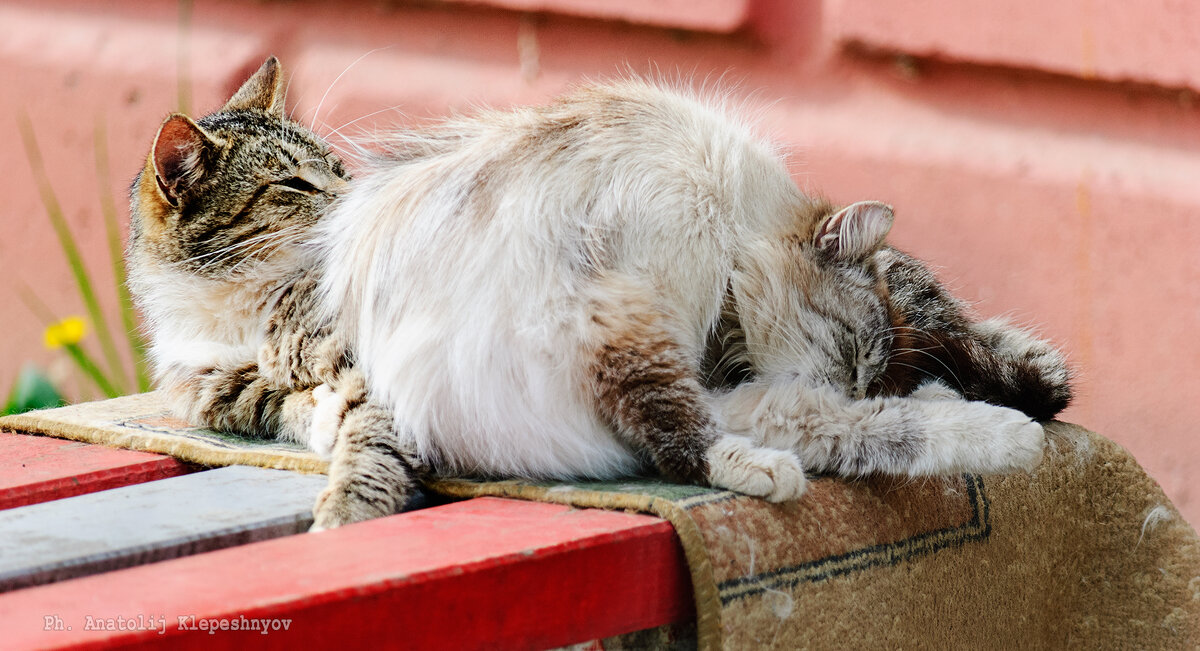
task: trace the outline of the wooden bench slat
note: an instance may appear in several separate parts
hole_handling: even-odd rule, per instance
[[[326,482],[326,477],[257,468],[233,466],[7,510],[0,512],[0,540],[4,540],[4,551],[0,558],[0,591],[4,591],[306,531],[311,524],[311,506]]]
[[[685,620],[692,614],[690,581],[679,542],[668,522],[649,516],[483,497],[312,534],[288,537],[0,595],[0,626],[14,647],[64,648],[74,645],[192,648],[291,647],[466,649],[547,648]],[[241,628],[266,620],[269,632],[184,630],[220,621]],[[90,630],[109,622],[151,626],[154,630]]]
[[[0,510],[22,506],[186,474],[193,470],[189,465],[169,456],[107,447],[48,437],[0,432]]]

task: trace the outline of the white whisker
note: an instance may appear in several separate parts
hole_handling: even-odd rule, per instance
[[[315,110],[310,128],[315,132],[321,109],[328,95],[344,75],[356,65],[368,56],[375,53],[383,50],[390,49],[395,46],[384,46],[386,47],[376,48],[365,53],[347,66],[343,70],[331,83],[327,88]]]

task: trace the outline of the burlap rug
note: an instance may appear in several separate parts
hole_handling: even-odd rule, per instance
[[[703,649],[896,648],[1200,648],[1200,540],[1151,478],[1118,445],[1075,426],[1056,422],[1050,426],[1045,462],[1035,473],[1006,476],[962,476],[924,481],[816,479],[800,501],[776,505],[724,491],[646,481],[570,484],[441,480],[428,488],[453,497],[496,495],[590,507],[634,509],[667,518],[677,530],[690,566],[698,615],[694,632],[676,627],[606,642],[606,647],[698,644]],[[323,472],[325,463],[299,448],[245,441],[187,425],[169,416],[154,393],[1,418],[0,427],[172,455],[206,465],[249,464],[309,472]]]

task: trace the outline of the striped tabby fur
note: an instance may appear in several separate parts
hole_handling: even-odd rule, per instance
[[[331,488],[318,501],[318,527],[388,514],[398,509],[412,485],[411,451],[392,439],[389,412],[368,401],[348,347],[317,317],[314,260],[306,248],[315,222],[348,180],[341,162],[316,134],[284,117],[282,86],[278,63],[272,57],[218,112],[196,121],[177,114],[163,122],[147,161],[131,188],[132,220],[127,259],[130,286],[145,317],[157,385],[166,392],[176,413],[194,423],[261,437],[275,437],[304,443],[327,456],[350,445],[367,451],[374,462],[343,452],[331,462]],[[358,497],[350,503],[339,497],[348,494]]]

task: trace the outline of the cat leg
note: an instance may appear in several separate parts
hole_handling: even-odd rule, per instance
[[[593,321],[604,333],[596,347],[592,374],[593,387],[601,414],[634,448],[648,455],[656,468],[669,479],[686,483],[707,484],[777,501],[799,497],[807,486],[802,467],[791,452],[762,448],[747,438],[728,435],[718,424],[691,362],[662,326],[653,309],[634,309],[619,317],[615,311],[596,311]]]
[[[986,474],[1028,470],[1040,463],[1045,438],[1042,427],[1017,410],[952,398],[944,387],[931,384],[921,388],[920,397],[899,397],[852,400],[830,389],[815,388],[789,381],[770,382],[760,381],[745,384],[719,397],[716,403],[730,431],[753,438],[769,446],[794,449],[806,468],[851,477],[877,473],[916,476],[927,476],[969,472]]]
[[[417,459],[415,445],[398,434],[389,410],[369,401],[354,404],[347,408],[338,426],[329,469],[329,483],[315,501],[313,532],[400,512],[417,487],[418,471],[424,472]]]
[[[404,440],[397,432],[390,410],[369,400],[364,378],[356,369],[342,371],[333,384],[322,384],[312,391],[316,404],[312,412],[311,423],[310,448],[330,460],[328,484],[314,504],[314,524],[312,530],[317,531],[399,512],[416,489],[418,468],[422,474],[426,469],[418,462],[413,442]]]
[[[230,431],[257,438],[277,438],[304,444],[308,443],[315,400],[310,389],[295,389],[279,386],[261,376],[256,363],[247,363],[242,365],[196,369],[174,368],[165,373],[161,383],[175,414],[193,424],[223,431]]]
[[[309,425],[308,447],[323,458],[330,459],[344,419],[349,410],[368,401],[365,379],[357,369],[346,369],[332,380],[332,384],[323,383],[313,388],[311,395],[315,404],[312,410]]]
[[[317,320],[319,310],[315,275],[308,274],[283,290],[266,323],[264,341],[258,352],[258,361],[261,374],[279,386],[313,386],[334,381],[340,369],[352,366],[353,361],[348,342],[335,327]]]
[[[337,438],[338,430],[342,420],[350,406],[349,401],[335,390],[328,384],[323,384],[314,387],[311,394],[315,405],[312,411],[311,423],[309,429],[308,447],[319,456],[327,460],[331,457]]]

